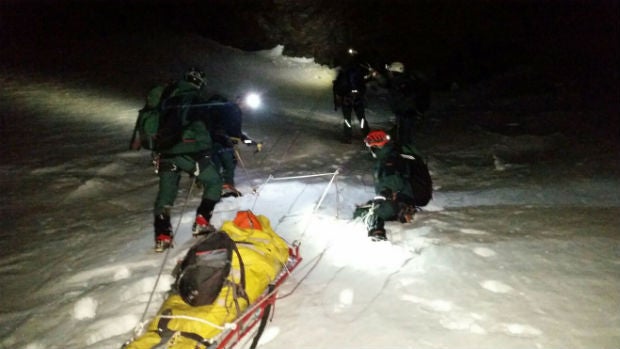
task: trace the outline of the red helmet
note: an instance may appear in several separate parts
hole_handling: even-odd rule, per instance
[[[365,143],[367,147],[382,147],[390,141],[390,137],[385,131],[381,130],[376,130],[368,133],[368,134],[364,140]]]

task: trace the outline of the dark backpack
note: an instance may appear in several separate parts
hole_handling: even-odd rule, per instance
[[[364,95],[366,91],[366,82],[364,76],[364,72],[361,67],[357,66],[349,66],[344,68],[339,73],[333,83],[333,91],[335,95],[343,96],[347,96],[351,95],[354,91],[360,95]]]
[[[192,123],[199,120],[195,120],[189,115],[194,102],[198,97],[195,93],[183,93],[167,98],[163,98],[159,110],[159,121],[158,128],[155,139],[155,150],[162,151],[168,150],[183,140],[183,131]],[[194,108],[193,112],[197,112],[198,108]]]
[[[419,152],[411,145],[405,145],[401,147],[400,157],[403,161],[404,172],[408,177],[414,196],[414,206],[425,206],[432,198],[433,189],[431,177],[426,163]]]
[[[225,233],[220,231],[208,235],[202,238],[190,248],[180,265],[175,284],[182,299],[191,306],[199,306],[211,304],[216,300],[222,288],[226,284],[232,285],[235,296],[240,296],[247,300],[247,296],[245,292],[245,272],[241,257],[234,241]],[[240,264],[241,276],[239,285],[232,283],[228,278],[231,268],[233,252],[237,254]]]
[[[162,101],[169,97],[174,91],[175,84],[171,83],[166,85],[160,85],[152,89],[148,94],[145,106],[138,112],[138,118],[136,122],[136,129],[140,138],[140,146],[145,149],[152,150],[156,150],[157,146],[155,140],[160,127],[162,112]]]

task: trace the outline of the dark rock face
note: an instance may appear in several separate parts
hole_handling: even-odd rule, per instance
[[[214,39],[247,50],[270,48],[277,44],[284,44],[286,55],[314,57],[319,63],[337,65],[347,47],[355,47],[372,61],[400,60],[431,73],[441,80],[477,80],[520,64],[533,64],[555,66],[611,65],[618,56],[618,20],[620,5],[612,1],[459,1],[337,0],[305,0],[235,1],[211,0],[201,5],[203,25],[196,23],[193,28]]]
[[[279,44],[284,45],[284,55],[314,58],[316,62],[334,67],[342,63],[348,47],[355,47],[368,63],[376,67],[395,60],[403,61],[408,69],[420,72],[428,77],[437,91],[456,86],[466,87],[497,77],[509,77],[499,88],[493,89],[495,95],[475,99],[480,108],[506,109],[505,97],[529,98],[528,103],[543,111],[554,109],[602,109],[614,114],[618,109],[620,47],[619,43],[620,2],[613,0],[501,0],[198,0],[0,0],[0,58],[9,66],[38,65],[57,70],[72,60],[86,66],[88,50],[69,50],[96,40],[103,40],[112,34],[136,38],[145,35],[156,38],[158,31],[191,32],[243,50],[269,49]],[[52,53],[39,56],[33,53],[45,50]],[[505,75],[517,70],[528,74]],[[532,101],[531,95],[546,96]]]
[[[41,35],[71,35],[74,39],[89,36],[105,37],[112,31],[141,31],[154,33],[158,30],[190,31],[245,50],[269,49],[278,44],[284,45],[286,55],[312,57],[319,63],[335,66],[340,63],[347,47],[355,47],[370,63],[377,64],[398,60],[433,77],[438,84],[447,87],[454,81],[461,83],[480,80],[517,65],[536,65],[559,70],[605,70],[604,75],[618,73],[620,2],[612,0],[507,0],[499,1],[477,0],[189,0],[63,0],[4,0],[0,6],[0,40],[10,41],[17,36],[43,41]]]

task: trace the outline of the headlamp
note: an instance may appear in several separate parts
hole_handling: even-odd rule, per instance
[[[261,105],[261,100],[260,96],[256,93],[249,93],[245,96],[244,100],[245,104],[252,109],[256,109],[260,107]]]

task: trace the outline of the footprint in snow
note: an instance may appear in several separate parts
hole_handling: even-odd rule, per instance
[[[470,317],[464,314],[454,315],[450,314],[440,320],[441,326],[449,330],[466,331],[475,334],[483,335],[487,333],[487,332],[482,326],[477,323],[476,319]]]
[[[474,235],[484,235],[489,234],[485,231],[476,229],[465,228],[460,229],[460,231],[465,234]]]
[[[492,257],[496,256],[496,252],[494,250],[484,247],[477,247],[473,249],[473,251],[474,253],[482,257],[489,258],[487,257]]]
[[[542,335],[542,331],[536,328],[529,325],[524,324],[512,323],[501,324],[502,328],[501,330],[505,333],[509,335],[520,337],[534,337]]]
[[[509,286],[499,281],[491,280],[488,280],[481,282],[481,286],[485,289],[492,292],[497,293],[507,293],[512,291],[512,287]]]
[[[346,310],[352,306],[354,302],[354,291],[351,289],[344,289],[339,293],[338,302],[335,304],[334,309],[334,313],[340,313]]]
[[[427,299],[408,294],[406,294],[401,297],[402,300],[417,304],[418,304],[424,309],[436,312],[449,312],[453,310],[453,304],[449,301],[438,299]]]
[[[98,306],[98,302],[90,297],[86,297],[81,299],[74,305],[73,314],[73,318],[77,320],[91,319],[95,317],[96,313],[96,310]]]

